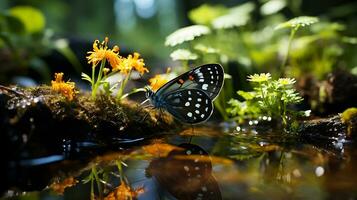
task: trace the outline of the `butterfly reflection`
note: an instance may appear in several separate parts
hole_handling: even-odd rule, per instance
[[[200,147],[193,144],[184,143],[179,145],[180,149],[172,150],[166,157],[162,157],[152,161],[148,167],[146,172],[147,176],[155,178],[158,183],[160,189],[163,189],[178,199],[222,199],[220,190],[217,182],[212,174],[212,167],[211,160],[208,153]]]

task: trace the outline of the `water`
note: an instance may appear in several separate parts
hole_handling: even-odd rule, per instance
[[[7,189],[5,196],[12,199],[90,199],[92,190],[96,197],[127,197],[131,196],[140,199],[310,199],[357,199],[357,147],[352,141],[340,141],[332,138],[316,143],[310,143],[294,137],[282,137],[280,133],[250,131],[242,132],[235,128],[209,127],[195,127],[193,134],[191,128],[180,132],[171,133],[154,139],[143,141],[133,141],[133,147],[119,148],[96,155],[93,150],[99,147],[89,142],[77,145],[76,158],[68,159],[73,143],[63,140],[64,158],[60,155],[29,161],[22,161],[27,165],[22,165],[22,169],[16,169],[18,173],[31,173],[31,176],[21,176],[25,182],[21,188],[38,188],[33,191],[20,190],[13,187]],[[86,158],[79,156],[82,151],[87,155],[91,152],[90,156]],[[58,194],[61,190],[65,190],[63,194]],[[51,189],[57,189],[57,193]]]

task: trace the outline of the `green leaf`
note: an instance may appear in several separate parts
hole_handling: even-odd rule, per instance
[[[87,81],[91,83],[92,84],[93,84],[92,81],[91,77],[88,75],[82,72],[81,75],[82,79]]]
[[[264,4],[261,6],[260,11],[262,15],[269,15],[274,14],[278,12],[284,8],[285,6],[286,8],[286,1],[284,0],[272,0],[268,1]]]
[[[21,20],[16,17],[12,16],[8,14],[4,14],[0,15],[0,22],[3,21],[4,23],[4,27],[2,31],[6,31],[11,33],[15,33],[20,34],[18,33],[23,33],[25,32],[25,28],[24,25]]]
[[[225,7],[221,5],[214,5],[203,4],[201,6],[190,11],[188,15],[190,20],[194,22],[195,24],[199,24],[208,25],[216,18],[227,13],[228,11],[229,10]]]
[[[172,47],[187,41],[191,41],[200,36],[209,34],[211,33],[210,29],[206,26],[202,25],[191,25],[193,26],[188,26],[177,30],[168,36],[167,37],[165,43],[166,46],[170,46]]]
[[[11,16],[18,18],[24,25],[26,32],[31,33],[42,32],[45,27],[45,18],[43,14],[39,9],[29,6],[18,6],[11,8],[9,11]]]
[[[196,60],[198,57],[198,55],[186,49],[178,49],[176,50],[170,54],[170,56],[174,61],[179,60]]]
[[[93,181],[93,174],[91,173],[90,172],[88,176],[86,176],[83,180],[82,178],[82,183],[85,184],[91,181],[92,179]]]
[[[247,23],[250,19],[250,13],[254,10],[255,6],[253,3],[249,2],[244,4],[231,8],[228,14],[221,16],[217,18],[212,22],[212,26],[216,29],[226,29],[243,26],[247,24]]]
[[[256,97],[256,93],[254,92],[247,92],[240,90],[236,93],[239,93],[237,94],[241,96],[246,100],[251,100],[255,98]]]
[[[310,16],[301,16],[292,19],[286,22],[282,23],[275,27],[276,30],[286,28],[296,28],[308,26],[318,22],[319,20],[319,18]]]

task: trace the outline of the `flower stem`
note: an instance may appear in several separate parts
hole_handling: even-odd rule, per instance
[[[97,81],[94,82],[94,87],[92,89],[92,98],[94,99],[96,98],[96,94],[102,78],[103,74],[103,70],[105,66],[106,62],[106,61],[104,58],[101,62],[101,64],[98,74]],[[94,75],[93,71],[96,71],[94,70],[92,70],[92,78],[95,78]],[[93,81],[96,79],[92,79]]]
[[[132,71],[131,69],[125,78],[122,82],[118,91],[117,96],[117,101],[120,101],[122,96],[123,96],[123,93],[126,85],[131,75],[131,71]]]
[[[132,91],[121,96],[120,100],[121,100],[129,96],[130,95],[140,92],[146,92],[146,89],[144,88],[137,88],[133,90]]]
[[[285,69],[287,62],[290,52],[291,46],[292,41],[296,33],[299,28],[299,26],[295,26],[297,27],[292,28],[290,34],[288,42],[287,50],[284,58],[280,68],[280,77],[284,77],[285,75]]]
[[[95,180],[97,184],[97,188],[99,193],[99,199],[102,199],[103,195],[103,191],[102,190],[101,185],[97,171],[95,166],[93,167],[92,168],[92,172],[94,176]]]
[[[93,177],[91,177],[91,185],[90,198],[91,200],[95,200],[94,187],[94,181]],[[92,176],[92,174],[90,175]]]
[[[92,91],[93,91],[95,83],[95,70],[96,66],[94,65],[92,65],[92,74],[91,81],[92,79],[91,86]]]
[[[117,166],[120,178],[120,182],[123,183],[124,181],[123,176],[123,172],[121,160],[117,160],[115,161]]]

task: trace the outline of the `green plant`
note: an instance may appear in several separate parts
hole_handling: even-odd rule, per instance
[[[270,73],[263,73],[261,74],[256,74],[248,76],[248,81],[250,81],[253,87],[253,91],[248,92],[242,91],[238,91],[238,95],[240,95],[245,101],[240,101],[236,99],[231,99],[228,103],[231,107],[227,110],[231,115],[236,117],[241,122],[248,119],[255,119],[261,116],[269,116],[273,119],[281,122],[284,128],[287,128],[289,123],[295,119],[295,117],[300,116],[305,114],[307,112],[300,112],[289,108],[288,106],[300,103],[303,99],[296,91],[293,87],[295,80],[292,78],[280,78],[276,80],[272,80]]]
[[[249,2],[232,7],[226,7],[222,5],[203,5],[190,11],[188,16],[194,25],[189,26],[178,29],[167,37],[165,45],[172,49],[171,59],[179,61],[183,67],[178,69],[186,70],[191,65],[197,66],[203,63],[221,63],[224,67],[226,73],[236,77],[234,84],[230,80],[226,80],[222,93],[215,104],[225,108],[220,110],[223,116],[227,118],[225,111],[227,100],[234,96],[234,91],[238,89],[246,90],[249,86],[244,80],[247,75],[259,72],[268,71],[275,77],[301,77],[307,74],[313,74],[317,79],[321,79],[334,68],[344,66],[351,68],[357,66],[357,61],[354,55],[357,49],[355,37],[345,37],[345,24],[330,22],[328,13],[321,15],[321,19],[316,17],[304,16],[288,19],[284,15],[284,10],[289,9],[295,15],[304,15],[304,11],[300,9],[301,4],[297,1],[275,0],[277,1],[260,1],[256,3]],[[257,21],[252,14],[254,10],[259,10],[261,15],[265,17]]]
[[[282,63],[279,70],[280,72],[280,76],[284,76],[285,74],[285,67],[287,63],[292,42],[295,35],[298,30],[302,27],[309,26],[319,21],[320,20],[316,17],[306,16],[301,16],[292,19],[286,22],[284,22],[275,27],[276,30],[284,28],[290,28],[290,34],[287,46],[285,55]]]
[[[95,99],[97,94],[100,87],[103,87],[104,93],[107,95],[111,95],[114,89],[119,85],[118,90],[116,95],[118,101],[128,96],[128,94],[124,94],[124,90],[131,76],[131,74],[134,70],[138,72],[142,75],[149,70],[145,66],[144,60],[140,58],[140,54],[135,52],[133,55],[128,55],[127,59],[119,55],[119,47],[115,45],[111,50],[108,47],[109,38],[108,40],[107,36],[103,42],[99,42],[99,40],[95,40],[93,44],[93,51],[88,52],[89,55],[87,56],[88,62],[92,64],[92,72],[91,76],[90,76],[82,72],[82,79],[87,81],[91,83],[92,94],[92,98]],[[111,85],[107,79],[116,74],[122,76],[118,83]],[[143,89],[139,90],[137,89],[130,93],[133,93],[143,91]],[[108,61],[110,68],[106,67]],[[97,69],[99,64],[100,62],[99,70]]]

